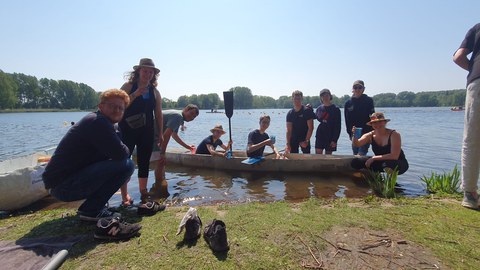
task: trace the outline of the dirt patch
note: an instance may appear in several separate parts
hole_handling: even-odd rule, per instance
[[[303,247],[302,254],[301,266],[306,269],[445,269],[439,259],[435,258],[429,250],[415,243],[405,240],[402,236],[395,232],[376,231],[364,228],[353,227],[353,228],[338,227],[333,229],[317,239],[304,239],[296,237]],[[326,247],[319,250],[316,244]]]

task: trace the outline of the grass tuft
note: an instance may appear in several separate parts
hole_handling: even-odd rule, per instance
[[[424,182],[426,186],[426,191],[430,193],[456,194],[460,193],[459,191],[460,175],[460,171],[456,164],[452,172],[444,172],[443,174],[439,174],[432,172],[429,178],[424,175],[421,179],[423,183]]]
[[[370,170],[369,173],[365,174],[364,177],[371,187],[374,193],[385,198],[396,198],[395,187],[397,180],[398,174],[398,170],[394,169],[393,171],[389,172],[375,172]]]

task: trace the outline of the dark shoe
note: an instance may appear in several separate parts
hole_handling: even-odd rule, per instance
[[[92,215],[78,211],[78,213],[80,220],[85,221],[87,221],[96,222],[102,218],[110,218],[121,217],[121,214],[119,213],[110,211],[107,207],[104,207],[100,212],[95,215]]]
[[[224,221],[214,219],[205,227],[204,232],[204,238],[212,250],[216,252],[224,251],[228,251],[229,247],[227,239],[226,228]]]
[[[127,239],[137,235],[141,228],[141,224],[129,224],[123,221],[118,216],[114,218],[103,218],[97,221],[97,225],[96,230],[94,234],[94,239],[111,240],[118,240]]]
[[[185,228],[184,241],[191,241],[199,238],[201,234],[202,225],[202,221],[198,215],[196,215],[186,221]]]
[[[150,202],[148,202],[144,204],[139,205],[137,210],[137,214],[140,215],[151,216],[157,213],[157,212],[165,210],[166,206],[164,205],[162,205],[154,201]]]
[[[127,201],[122,201],[122,203],[120,205],[121,208],[132,208],[134,203],[134,201],[135,200],[131,199]]]

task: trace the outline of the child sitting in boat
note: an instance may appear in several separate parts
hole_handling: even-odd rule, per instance
[[[277,159],[280,158],[280,155],[276,148],[274,144],[275,142],[275,137],[271,137],[264,131],[269,127],[270,123],[270,116],[264,115],[260,117],[259,125],[260,123],[260,128],[253,131],[249,133],[248,137],[247,150],[247,157],[258,157],[262,156],[266,145],[271,147],[275,154]]]
[[[222,135],[226,133],[223,129],[222,125],[216,125],[212,130],[211,128],[212,135],[209,136],[202,141],[198,146],[196,150],[195,154],[205,154],[209,155],[216,156],[226,157],[228,152],[227,150],[229,149],[233,141],[229,141],[228,145],[224,145],[221,139],[220,138]],[[225,150],[224,152],[220,152],[215,150],[217,146],[219,146]]]

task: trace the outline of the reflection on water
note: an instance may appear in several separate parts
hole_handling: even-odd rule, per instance
[[[360,177],[342,174],[321,174],[314,176],[306,174],[273,174],[209,170],[171,166],[166,167],[166,177],[168,181],[168,190],[169,196],[165,199],[169,205],[192,205],[215,204],[227,202],[247,202],[256,201],[265,202],[285,200],[295,202],[304,200],[309,197],[313,197],[329,199],[341,197],[357,198],[367,196],[370,192],[368,184]],[[129,185],[129,192],[136,202],[141,198],[138,189],[138,181],[134,174]],[[117,194],[109,201],[113,206],[121,203],[121,195]],[[151,176],[148,183],[153,183],[155,179]]]

